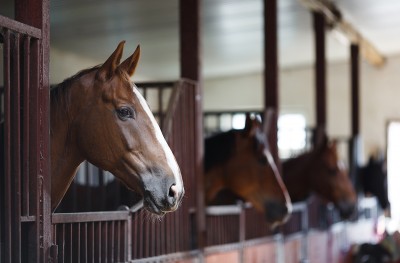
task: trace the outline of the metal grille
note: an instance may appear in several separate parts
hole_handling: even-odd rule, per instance
[[[58,262],[127,262],[130,258],[130,249],[131,241],[130,231],[131,223],[130,211],[115,211],[117,212],[82,213],[60,214],[54,214],[52,218],[53,224],[53,241],[57,244],[58,250]]]
[[[45,128],[47,123],[47,119],[41,119],[41,111],[47,107],[42,107],[46,100],[46,92],[43,92],[42,61],[41,55],[43,51],[41,42],[42,32],[38,29],[13,20],[6,17],[0,16],[0,39],[2,47],[1,65],[3,86],[1,100],[1,133],[0,205],[0,262],[21,262],[38,261],[40,252],[34,249],[36,245],[43,247],[44,238],[36,238],[43,229],[43,220],[47,221],[47,217],[36,220],[44,209],[43,183],[43,174],[48,169],[42,165],[47,153],[41,156],[37,153],[44,151],[47,144],[45,135],[39,133],[40,129]]]

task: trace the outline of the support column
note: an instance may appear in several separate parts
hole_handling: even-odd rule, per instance
[[[272,116],[271,125],[268,136],[271,152],[277,164],[280,164],[279,160],[277,140],[277,122],[279,106],[278,76],[278,49],[277,26],[277,0],[264,0],[264,72],[264,112],[268,109],[273,109],[275,113]]]
[[[312,12],[313,16],[314,29],[315,33],[315,95],[316,109],[315,107],[316,115],[316,128],[326,133],[326,67],[325,44],[325,18],[323,14],[316,12]]]
[[[351,58],[351,110],[352,108],[351,116],[352,116],[351,120],[352,124],[351,125],[352,128],[351,133],[352,137],[357,136],[359,135],[360,131],[359,123],[360,125],[359,116],[359,75],[360,75],[359,70],[359,46],[355,44],[352,44],[350,48]]]
[[[201,69],[201,25],[200,21],[201,7],[201,0],[179,0],[180,27],[180,76],[183,78],[187,78],[196,81],[198,85],[197,93],[195,95],[196,105],[196,127],[195,132],[196,148],[196,184],[197,204],[196,215],[197,247],[201,249],[205,247],[206,237],[205,214],[205,200],[204,193],[203,170],[203,156],[204,152],[203,129],[203,116],[202,101],[203,95]]]
[[[360,94],[359,91],[359,78],[360,74],[359,69],[359,45],[355,44],[351,44],[350,48],[351,62],[350,60],[351,67],[351,71],[350,73],[351,79],[351,138],[349,148],[349,160],[350,176],[355,186],[358,187],[359,183],[357,179],[358,159],[360,139],[360,130],[359,123],[360,125],[359,114],[360,116],[359,109],[360,108],[359,101]]]

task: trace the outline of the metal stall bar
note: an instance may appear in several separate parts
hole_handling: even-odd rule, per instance
[[[10,32],[8,29],[4,29],[3,34],[4,41],[3,43],[4,87],[4,157],[4,214],[3,227],[2,225],[4,240],[4,247],[3,251],[4,255],[4,262],[11,262],[13,251],[13,243],[12,228],[11,228],[13,220],[12,215],[11,192],[12,192],[11,183],[11,169],[12,171],[11,162],[11,118],[10,114],[11,110],[11,90],[10,69],[11,65],[10,50]]]

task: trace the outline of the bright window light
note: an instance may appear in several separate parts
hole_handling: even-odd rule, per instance
[[[304,116],[300,114],[284,114],[279,117],[278,122],[278,143],[279,153],[281,158],[288,158],[295,154],[299,153],[305,148],[306,144],[306,121]]]
[[[244,129],[245,125],[246,118],[245,114],[234,114],[232,120],[232,128],[240,130],[240,129]]]

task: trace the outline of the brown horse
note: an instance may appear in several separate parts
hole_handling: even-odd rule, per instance
[[[245,128],[242,130],[233,130],[215,135],[206,139],[205,144],[204,167],[206,204],[211,204],[217,195],[221,190],[226,189],[238,196],[251,203],[259,211],[264,213],[268,222],[273,223],[280,223],[285,221],[291,211],[291,202],[271,154],[268,145],[261,123],[256,119],[252,119],[247,115]]]
[[[336,142],[328,142],[327,138],[324,138],[322,143],[318,145],[310,152],[301,155],[295,158],[286,161],[282,163],[283,173],[283,179],[293,202],[301,201],[307,199],[309,195],[313,192],[329,202],[333,202],[335,206],[339,209],[340,215],[344,218],[348,218],[354,212],[356,201],[356,193],[347,172],[341,164],[339,160],[336,146]]]
[[[150,212],[160,215],[176,210],[182,199],[184,192],[182,179],[179,167],[156,122],[146,102],[130,79],[135,71],[140,55],[139,46],[133,54],[120,64],[124,44],[124,40],[118,46],[111,56],[100,66],[84,70],[60,84],[51,90],[51,160],[52,188],[51,195],[53,211],[62,199],[73,179],[80,163],[87,160],[104,170],[109,171],[122,181],[128,188],[139,193],[144,199],[144,205]]]

